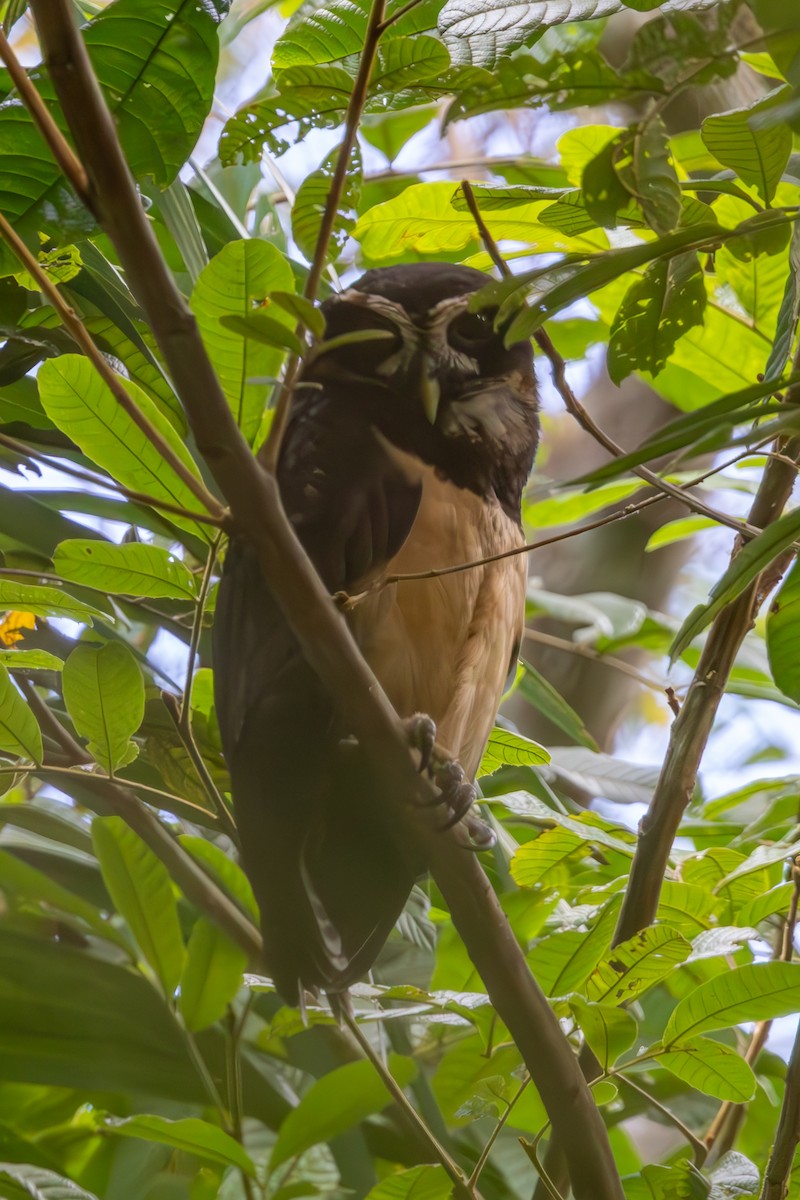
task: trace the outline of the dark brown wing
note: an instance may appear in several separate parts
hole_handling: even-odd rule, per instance
[[[371,963],[402,908],[414,880],[414,868],[385,836],[376,788],[354,748],[341,743],[348,732],[338,721],[335,702],[306,663],[295,637],[267,587],[251,549],[240,540],[229,547],[213,625],[216,701],[245,865],[260,904],[267,965],[285,999],[297,1000],[298,984],[335,989],[356,979]],[[351,400],[315,389],[303,389],[287,431],[278,472],[283,506],[328,590],[352,589],[369,573],[387,562],[405,542],[419,506],[420,486],[409,482],[393,463]]]

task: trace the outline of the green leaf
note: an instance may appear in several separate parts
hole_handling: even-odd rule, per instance
[[[118,817],[97,817],[92,824],[92,839],[105,883],[117,909],[126,921],[142,953],[162,984],[166,998],[172,996],[180,980],[185,956],[173,886],[167,869],[138,836]]]
[[[789,89],[781,87],[745,107],[708,117],[702,122],[701,133],[704,144],[719,162],[735,171],[744,183],[757,188],[766,205],[770,203],[788,161],[792,146],[792,133],[786,124],[780,123],[761,127],[756,118],[781,102],[789,93]]]
[[[229,331],[221,322],[222,317],[251,317],[266,301],[271,290],[292,291],[293,275],[287,260],[272,244],[256,239],[229,242],[201,273],[192,293],[191,304],[212,363],[218,375],[230,407],[246,439],[251,442],[258,432],[265,405],[265,385],[247,382],[254,377],[276,377],[283,359],[283,350],[249,338],[244,341],[238,332]],[[281,306],[270,306],[269,317],[290,330],[291,318]]]
[[[181,977],[179,1007],[187,1028],[196,1031],[207,1027],[222,1017],[241,986],[248,960],[245,952],[238,946],[216,925],[205,917],[201,917],[195,922],[188,942],[186,962]]]
[[[574,741],[593,750],[598,750],[597,743],[585,727],[580,717],[544,677],[528,663],[523,662],[524,672],[518,689],[523,697]]]
[[[691,951],[691,943],[676,930],[663,925],[648,927],[611,950],[608,957],[598,964],[589,980],[588,993],[590,1000],[602,1001],[606,1000],[616,1005],[627,1003],[663,978],[688,957]]]
[[[427,80],[442,77],[450,66],[450,58],[446,49],[437,38],[423,35],[412,37],[397,37],[380,43],[376,64],[370,80],[370,94],[380,97],[422,84]]]
[[[701,984],[679,1002],[669,1018],[663,1038],[664,1046],[671,1048],[708,1031],[727,1028],[742,1022],[769,1020],[794,1013],[800,1008],[800,964],[779,962],[750,964],[728,971]]]
[[[281,71],[276,80],[278,91],[241,109],[225,124],[218,151],[224,166],[237,162],[259,162],[265,149],[279,157],[314,129],[333,129],[342,123],[349,103],[353,82],[347,71],[338,66],[318,65],[297,65]],[[278,132],[297,122],[297,134],[291,142]]]
[[[443,1167],[439,1165],[426,1165],[391,1173],[367,1193],[366,1200],[448,1200],[453,1191],[453,1186]]]
[[[550,761],[550,755],[546,749],[534,741],[496,725],[491,733],[477,773],[479,777],[491,774],[503,766],[509,765],[514,766],[539,765]]]
[[[408,109],[381,114],[365,114],[361,122],[359,132],[363,139],[383,154],[389,162],[393,162],[410,138],[430,123],[435,116],[436,105],[422,105]]]
[[[197,588],[193,577],[184,563],[161,546],[142,543],[115,544],[88,540],[75,539],[62,542],[56,549],[53,560],[56,572],[66,579],[114,594],[178,599],[194,601],[197,596]]]
[[[618,211],[628,204],[629,194],[616,169],[617,160],[628,139],[625,133],[603,145],[597,154],[585,165],[581,180],[581,199],[589,220],[605,228],[616,228]]]
[[[187,487],[164,462],[159,452],[122,408],[86,358],[81,355],[64,355],[44,363],[38,375],[42,405],[53,423],[70,437],[90,459],[127,487],[195,512],[199,503]],[[147,395],[132,380],[119,379],[139,408],[186,466],[199,478],[197,469],[180,436]],[[170,514],[170,521],[207,541],[209,536],[206,528],[186,518]]]
[[[766,641],[770,665],[775,682],[782,692],[793,700],[800,702],[800,561],[795,563],[771,605],[766,624]]]
[[[0,749],[40,764],[43,756],[42,735],[33,713],[12,682],[6,667],[0,665]]]
[[[232,1137],[217,1126],[197,1118],[187,1118],[172,1120],[157,1115],[140,1114],[126,1119],[109,1118],[104,1121],[103,1128],[114,1135],[151,1141],[227,1166],[237,1166],[253,1179],[256,1173],[253,1161],[241,1145]]]
[[[790,358],[800,310],[800,227],[796,223],[792,233],[789,254],[789,270],[786,276],[783,296],[777,315],[772,349],[764,373],[766,379],[774,381],[782,375]]]
[[[127,645],[121,642],[111,642],[99,647],[85,643],[79,644],[69,655],[63,667],[63,693],[68,712],[77,732],[88,740],[88,748],[97,761],[111,774],[134,759],[139,751],[130,740],[143,721],[145,698],[144,681],[137,660]]]
[[[639,370],[658,375],[669,359],[679,338],[695,326],[702,324],[707,298],[704,277],[695,253],[690,252],[672,259],[650,263],[641,278],[634,281],[625,296],[612,325],[608,353],[608,367],[612,380],[618,384],[634,371]]]
[[[127,950],[126,942],[96,907],[51,878],[41,870],[6,850],[0,849],[0,888],[5,891],[42,904],[58,912],[79,918],[96,934],[105,940],[110,941]]]
[[[753,1098],[756,1088],[756,1079],[750,1066],[734,1049],[711,1039],[699,1037],[680,1042],[678,1049],[658,1055],[656,1061],[694,1089],[721,1100],[736,1103],[745,1103]]]
[[[637,1022],[629,1013],[618,1007],[588,1002],[579,996],[569,996],[569,1005],[579,1025],[590,1048],[597,1058],[604,1070],[610,1069],[621,1055],[633,1045],[638,1031]]]
[[[292,235],[302,254],[310,263],[314,259],[319,232],[339,153],[338,147],[326,158],[318,169],[307,175],[298,189],[292,209]],[[344,248],[355,225],[362,180],[362,167],[360,153],[356,147],[352,153],[340,201],[337,208],[326,253],[325,262],[335,262]]]
[[[800,536],[800,510],[795,510],[781,517],[745,545],[734,558],[727,569],[711,590],[708,604],[696,606],[689,614],[675,638],[670,651],[671,660],[675,661],[690,644],[695,637],[713,621],[717,614],[746,589],[766,567]]]
[[[368,7],[363,0],[331,0],[328,4],[313,11],[303,13],[300,19],[293,21],[275,43],[272,58],[273,69],[278,71],[295,66],[336,62],[361,51],[366,30]]]
[[[219,52],[218,24],[225,7],[217,0],[199,5],[195,0],[116,0],[91,23],[83,35],[101,82],[106,91],[129,165],[136,176],[151,175],[162,188],[171,183],[195,146],[212,103]]]
[[[337,1068],[314,1082],[283,1123],[269,1161],[271,1170],[316,1144],[327,1141],[353,1127],[373,1113],[382,1111],[390,1102],[389,1094],[370,1062],[358,1061]],[[400,1087],[406,1087],[416,1075],[416,1067],[411,1059],[391,1054],[388,1067]]]
[[[718,522],[713,519],[700,516],[679,518],[660,527],[650,538],[645,547],[645,552],[651,552],[664,547],[675,544],[709,528],[718,528]]]
[[[325,330],[325,319],[320,309],[302,295],[292,292],[274,291],[270,293],[270,301],[282,308],[317,338],[323,338]]]
[[[54,587],[18,583],[10,579],[0,579],[0,611],[17,610],[29,612],[39,617],[60,617],[91,625],[94,618],[107,619],[106,614]]]
[[[594,255],[570,254],[555,265],[536,268],[507,280],[491,283],[476,293],[470,305],[474,310],[500,303],[498,318],[502,320],[517,313],[506,333],[506,344],[511,345],[530,336],[551,316],[579,298],[604,286],[626,273],[644,266],[656,259],[672,257],[685,251],[706,248],[722,236],[718,226],[707,224],[682,229],[649,242],[616,248]],[[780,223],[782,219],[778,214],[769,214],[773,221]],[[523,295],[527,295],[528,305],[522,306]]]
[[[7,649],[0,649],[0,663],[12,671],[16,669],[27,671],[34,670],[62,671],[63,661],[47,651],[39,650]]]
[[[283,323],[274,319],[262,309],[245,315],[228,315],[218,318],[224,329],[229,330],[241,337],[252,339],[262,345],[299,355],[303,354],[303,345],[294,332]]]
[[[258,909],[250,882],[242,870],[222,849],[206,838],[181,833],[179,840],[183,847],[203,868],[239,905],[257,924],[259,918]]]
[[[28,1164],[0,1163],[0,1188],[2,1192],[3,1200],[97,1200],[96,1196],[75,1184],[72,1180],[42,1167]]]
[[[682,197],[665,127],[661,118],[645,119],[636,129],[629,152],[618,165],[619,178],[634,200],[641,206],[648,224],[657,234],[667,234],[679,224],[682,208]]]

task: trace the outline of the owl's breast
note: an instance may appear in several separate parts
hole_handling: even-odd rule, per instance
[[[439,577],[389,584],[353,610],[352,629],[366,658],[400,716],[426,711],[437,724],[440,743],[460,760],[467,774],[474,774],[493,723],[509,668],[518,647],[523,623],[526,570],[524,554]],[[477,561],[522,544],[522,532],[493,497],[481,497],[437,476],[433,469],[403,455],[405,469],[416,472],[423,486],[421,503],[411,531],[399,553],[388,563],[382,575],[410,574]]]

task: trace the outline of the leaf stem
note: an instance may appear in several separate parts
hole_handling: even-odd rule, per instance
[[[191,760],[199,780],[216,813],[222,828],[235,846],[240,847],[238,831],[234,820],[208,769],[195,740],[190,723],[182,720],[177,699],[172,693],[164,691],[161,694],[162,701],[174,725],[179,738]]]
[[[91,484],[96,487],[119,493],[127,499],[204,524],[219,526],[227,522],[227,514],[215,516],[209,513],[199,513],[181,506],[126,487],[114,480],[73,466],[57,456],[46,453],[6,434],[0,432],[0,444],[21,455],[40,461],[58,471]]]
[[[509,1118],[516,1104],[530,1083],[530,1076],[526,1075],[516,1093],[506,1105],[505,1109],[497,1121],[482,1150],[468,1181],[468,1187],[472,1189],[476,1188],[483,1169],[487,1162],[496,1141]]]
[[[624,1084],[637,1093],[650,1105],[658,1111],[672,1124],[677,1128],[692,1148],[696,1165],[700,1168],[705,1160],[707,1153],[707,1148],[703,1140],[697,1137],[674,1112],[633,1081],[630,1077],[620,1072],[609,1074],[609,1078],[613,1078]]]
[[[324,268],[329,244],[342,196],[374,65],[382,30],[386,0],[372,0],[362,49],[345,120],[345,133],[338,152],[335,168],[326,199],[311,265],[304,286],[304,297],[312,302],[316,300],[319,284]],[[281,443],[291,409],[295,381],[300,365],[300,358],[295,353],[288,361],[283,382],[279,393],[268,437],[260,456],[265,468],[274,473],[277,466]],[[301,337],[304,329],[299,325],[297,332]]]
[[[363,1053],[370,1062],[397,1104],[411,1124],[420,1134],[455,1186],[454,1194],[475,1198],[473,1180],[468,1180],[455,1161],[437,1139],[406,1096],[379,1055],[374,1049],[355,1018],[349,993],[338,997],[342,1020]]]

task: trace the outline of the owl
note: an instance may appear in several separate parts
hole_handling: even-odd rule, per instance
[[[435,723],[437,745],[473,779],[492,728],[507,676],[515,666],[523,625],[526,568],[524,554],[485,564],[483,559],[522,545],[520,502],[538,440],[537,398],[530,342],[506,346],[490,311],[470,312],[470,296],[490,280],[479,271],[443,262],[372,269],[347,289],[324,302],[325,338],[310,354],[299,380],[276,471],[286,515],[329,592],[363,597],[346,615],[355,640],[401,718],[425,714]],[[265,964],[284,1000],[296,1004],[306,990],[339,993],[370,970],[424,866],[387,824],[383,782],[354,741],[333,696],[310,668],[245,539],[232,538],[226,557],[213,627],[216,702],[244,864],[261,910]],[[464,563],[476,566],[431,578],[391,580]]]

